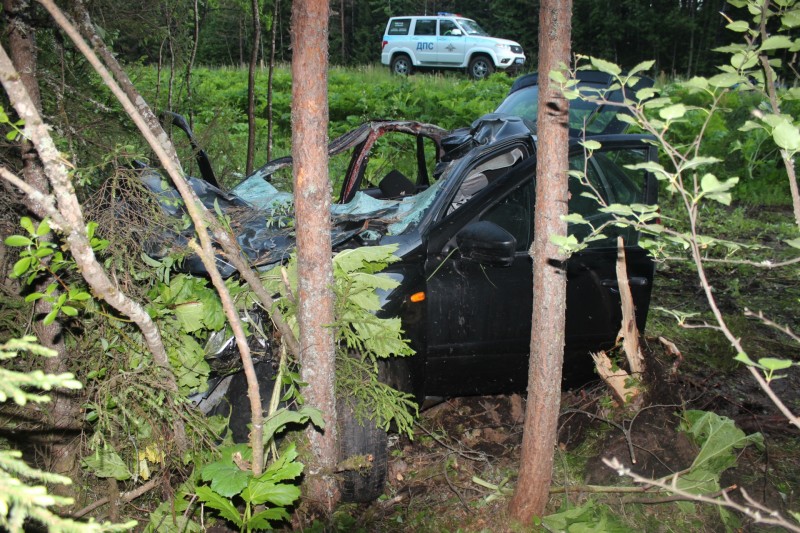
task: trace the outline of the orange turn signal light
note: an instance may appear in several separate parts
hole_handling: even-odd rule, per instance
[[[413,294],[409,298],[412,303],[418,303],[424,301],[426,296],[425,294],[426,293],[421,291]]]

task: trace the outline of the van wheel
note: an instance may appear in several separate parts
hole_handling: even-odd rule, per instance
[[[413,70],[413,64],[409,56],[402,54],[398,54],[391,60],[390,70],[393,74],[397,75],[406,76],[412,74]]]
[[[484,79],[490,75],[495,71],[494,65],[489,57],[481,55],[477,55],[471,60],[468,67],[468,73],[471,78],[478,80]]]
[[[376,426],[374,421],[365,418],[359,421],[355,414],[356,409],[354,397],[340,398],[337,404],[338,424],[339,458],[340,464],[346,468],[341,475],[340,488],[343,502],[371,502],[383,494],[388,470],[388,437],[387,432]]]

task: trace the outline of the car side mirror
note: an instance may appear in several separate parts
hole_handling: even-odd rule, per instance
[[[462,31],[459,29],[454,29],[449,32],[450,37],[451,36],[460,36],[462,35]]]
[[[489,221],[478,221],[468,225],[456,235],[456,243],[463,259],[489,266],[510,266],[514,262],[517,243],[515,237],[498,225]]]

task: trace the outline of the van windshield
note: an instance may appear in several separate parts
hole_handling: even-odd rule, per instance
[[[490,35],[478,25],[475,21],[468,19],[458,19],[459,23],[464,30],[467,35],[488,36]]]

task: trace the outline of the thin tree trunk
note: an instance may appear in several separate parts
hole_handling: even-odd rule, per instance
[[[273,136],[273,83],[275,64],[277,27],[277,21],[279,14],[279,10],[280,0],[273,0],[274,3],[273,14],[271,22],[271,46],[269,64],[268,84],[267,91],[267,152],[266,161],[272,160]]]
[[[336,419],[334,387],[335,371],[335,356],[333,330],[328,326],[333,323],[332,267],[330,229],[330,208],[331,190],[328,178],[327,130],[328,120],[327,87],[329,1],[325,0],[296,0],[292,5],[292,51],[292,108],[295,207],[297,222],[298,276],[299,307],[297,312],[300,331],[302,379],[308,384],[306,395],[308,403],[322,410],[325,422],[324,433],[317,432],[312,426],[307,432],[313,457],[307,479],[309,499],[330,512],[339,498],[332,474],[336,459]]]
[[[34,31],[29,22],[32,7],[28,1],[3,0],[8,24],[8,38],[11,60],[35,109],[41,114],[41,99],[37,76],[37,50]],[[80,407],[72,392],[54,391],[50,411],[51,421],[54,438],[50,449],[51,472],[72,477],[77,466],[77,448],[74,440],[69,439],[69,430],[80,426]],[[64,341],[62,323],[57,319],[47,326],[41,321],[35,321],[33,327],[36,336],[43,345],[56,351],[56,357],[44,359],[44,371],[51,374],[59,374],[69,371],[67,348]],[[47,194],[50,189],[45,170],[32,142],[26,139],[20,145],[23,164],[23,176],[26,182],[43,194]],[[52,311],[52,304],[43,298],[34,303],[34,313],[38,316],[45,316]],[[28,200],[28,209],[40,218],[44,218],[44,206]],[[34,289],[41,293],[52,282],[53,278],[46,278]],[[63,494],[70,492],[66,487],[56,486],[56,493]],[[44,239],[50,240],[50,236],[45,234]]]
[[[250,175],[253,169],[256,133],[255,110],[255,74],[257,66],[261,32],[260,24],[259,4],[259,0],[252,0],[253,37],[253,41],[248,73],[248,140],[246,162],[246,175]]]
[[[341,42],[341,59],[342,65],[346,65],[346,44],[345,21],[345,0],[340,0],[340,20]]]
[[[566,224],[560,217],[567,214],[568,180],[568,102],[555,84],[550,81],[548,73],[570,63],[571,0],[542,0],[540,6],[539,59],[540,82],[538,124],[536,204],[533,248],[533,310],[527,400],[519,477],[509,508],[511,515],[525,525],[529,525],[534,516],[541,516],[548,501],[560,404],[561,379],[565,333],[566,285],[565,258],[550,240],[551,235],[566,235]]]
[[[194,22],[193,42],[188,63],[187,62],[185,81],[186,79],[187,99],[189,107],[189,124],[193,129],[193,116],[192,97],[191,80],[192,72],[199,44],[200,19],[199,14],[199,0],[194,0],[193,5],[193,11],[194,15],[193,24]]]
[[[693,63],[695,51],[695,40],[696,18],[696,4],[695,0],[689,0],[687,7],[690,11],[690,38],[688,48],[688,55],[686,77],[688,78],[692,76],[693,68]]]
[[[168,19],[168,46],[170,62],[170,67],[168,87],[167,110],[172,111],[174,110],[173,101],[175,78],[175,61],[174,40],[172,31],[171,14]]]
[[[794,155],[782,147],[779,151],[786,170],[789,183],[794,215],[796,224],[800,227],[800,189],[798,185]],[[776,86],[775,72],[769,62],[769,57],[762,53],[759,57],[761,66],[765,76],[764,89],[769,100],[772,111],[775,115],[779,115],[781,112]],[[762,42],[767,40],[768,36],[767,30],[768,10],[768,1],[762,5],[761,22],[759,28],[759,32]]]

